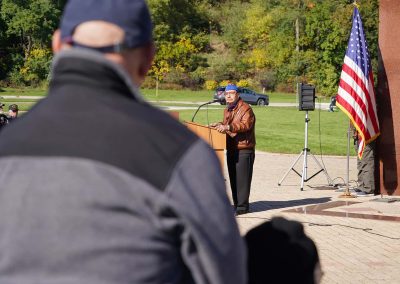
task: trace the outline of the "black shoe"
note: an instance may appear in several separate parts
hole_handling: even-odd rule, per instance
[[[359,188],[355,188],[354,191],[355,192],[357,196],[369,196],[373,195],[374,192],[368,192]]]
[[[373,195],[373,193],[369,193],[362,191],[358,192],[356,192],[356,195],[362,197],[374,196]]]
[[[235,216],[237,216],[249,213],[249,210],[247,209],[237,209],[235,213]]]

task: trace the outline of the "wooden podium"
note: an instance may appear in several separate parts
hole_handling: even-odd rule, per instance
[[[222,169],[224,168],[225,162],[224,155],[224,151],[226,148],[226,134],[223,134],[214,129],[210,128],[210,127],[199,124],[192,122],[184,122],[185,125],[193,132],[209,144],[215,151],[215,152],[221,163]]]

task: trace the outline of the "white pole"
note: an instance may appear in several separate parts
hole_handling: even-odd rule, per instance
[[[347,134],[347,157],[346,174],[346,192],[349,192],[349,165],[350,147],[350,136],[351,126],[351,122],[349,122],[349,124]]]
[[[345,190],[344,194],[343,194],[338,197],[347,198],[352,198],[357,197],[352,195],[351,196],[349,189],[349,169],[350,151],[350,136],[351,126],[351,122],[349,119],[349,124],[347,134],[347,158],[346,171]]]

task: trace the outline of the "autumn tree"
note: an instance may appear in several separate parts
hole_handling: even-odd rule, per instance
[[[7,48],[12,52],[12,56],[11,61],[13,65],[12,78],[16,81],[22,81],[28,83],[37,83],[46,78],[49,72],[51,56],[50,45],[51,37],[59,22],[60,12],[56,7],[54,1],[46,0],[2,0],[0,14],[3,21],[6,25],[5,34],[9,44]]]

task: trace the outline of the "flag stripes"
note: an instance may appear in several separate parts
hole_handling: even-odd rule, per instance
[[[361,159],[362,153],[366,144],[374,140],[380,133],[376,105],[373,76],[364,32],[362,26],[362,22],[357,8],[354,8],[353,21],[351,33],[342,69],[337,96],[337,105],[350,119],[357,130],[359,135],[359,141],[358,154]]]

